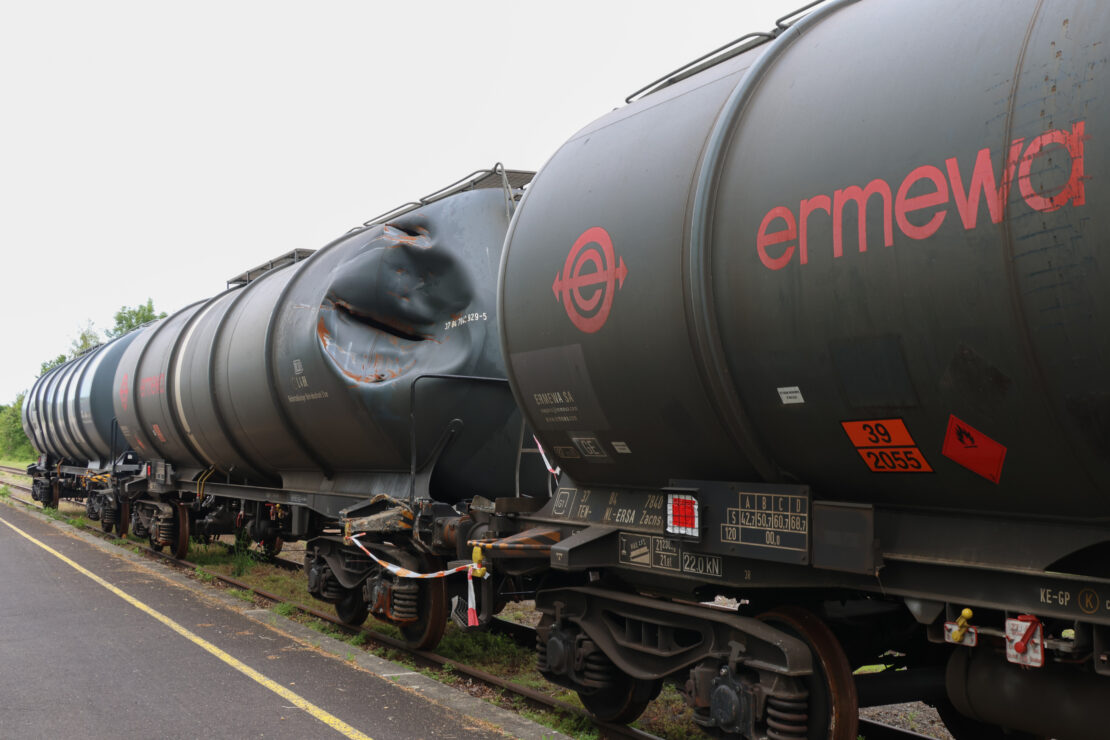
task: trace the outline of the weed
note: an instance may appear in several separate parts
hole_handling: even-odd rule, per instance
[[[350,644],[357,646],[361,646],[366,644],[368,640],[366,633],[362,632],[357,632],[350,640]]]
[[[487,632],[467,633],[457,629],[448,629],[437,650],[443,656],[464,664],[481,665],[483,669],[495,674],[510,677],[525,671],[534,664],[535,659],[534,652],[521,647],[504,635]]]
[[[0,498],[7,498],[11,496],[10,490],[7,485],[0,485]]]
[[[354,662],[355,660],[355,655],[352,651],[348,651],[346,655],[346,660],[349,662]]]
[[[254,557],[250,551],[237,547],[232,556],[232,567],[231,571],[233,576],[238,577],[242,576],[250,572],[256,563]]]
[[[399,628],[395,625],[375,619],[370,628],[383,635],[397,639],[403,639],[403,636]]]
[[[81,529],[86,527],[88,523],[87,519],[83,516],[79,516],[75,517],[71,517],[66,519],[66,523],[75,528]]]
[[[705,737],[693,721],[693,713],[674,683],[667,682],[663,687],[658,698],[651,703],[636,723],[636,726],[654,735],[679,740],[697,740]]]
[[[227,590],[228,594],[243,601],[250,603],[254,603],[254,596],[252,592],[241,589],[232,588]]]
[[[338,630],[335,626],[327,622],[317,619],[313,619],[307,624],[310,628],[325,635],[333,637],[342,637],[343,633]]]
[[[598,730],[588,718],[548,711],[529,709],[521,709],[520,715],[537,723],[580,740],[597,740],[600,736]]]
[[[413,658],[407,654],[391,648],[378,648],[370,651],[370,652],[378,657],[415,669],[416,666]]]
[[[115,538],[111,540],[110,539],[109,543],[118,547],[124,547],[130,544],[129,540],[125,538]]]
[[[215,578],[216,577],[199,567],[194,570],[194,576],[203,582],[208,583],[214,582]]]
[[[289,617],[294,615],[297,610],[293,604],[286,602],[282,602],[275,604],[272,610],[277,614],[284,617]]]

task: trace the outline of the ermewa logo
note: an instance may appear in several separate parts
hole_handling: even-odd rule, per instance
[[[603,227],[592,227],[583,232],[574,243],[567,257],[562,271],[556,275],[553,287],[556,300],[562,303],[572,323],[582,332],[593,333],[601,329],[610,314],[615,292],[621,288],[629,270],[621,258],[616,257],[611,237]]]
[[[978,150],[966,187],[956,157],[945,159],[944,169],[930,165],[918,166],[907,175],[892,195],[892,187],[884,179],[874,179],[861,188],[856,185],[836,190],[831,196],[822,194],[801,200],[796,211],[786,206],[773,207],[763,218],[756,235],[756,247],[761,264],[772,270],[784,269],[797,255],[799,264],[807,265],[809,254],[808,228],[811,218],[832,218],[832,257],[843,257],[843,212],[850,201],[858,210],[858,248],[861,253],[868,251],[866,207],[872,197],[879,196],[882,205],[883,245],[889,248],[893,243],[895,221],[903,234],[912,239],[923,240],[934,235],[949,215],[951,208],[936,209],[921,226],[911,222],[908,214],[931,209],[952,202],[965,230],[976,228],[980,215],[980,204],[984,202],[991,221],[996,224],[1003,218],[1016,172],[1018,189],[1026,204],[1035,211],[1052,212],[1069,203],[1078,207],[1085,203],[1084,147],[1085,121],[1078,121],[1069,130],[1052,130],[1038,136],[1026,145],[1024,137],[1011,142],[1000,178],[995,175],[989,147]],[[1038,157],[1054,151],[1066,152],[1070,163],[1067,182],[1052,196],[1036,192],[1031,179],[1032,164]],[[910,197],[910,190],[923,181],[928,192]],[[914,218],[919,223],[927,213]]]

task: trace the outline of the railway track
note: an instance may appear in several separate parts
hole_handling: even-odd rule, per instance
[[[559,701],[537,690],[517,684],[480,669],[464,664],[430,651],[410,649],[403,642],[369,628],[345,626],[336,616],[309,606],[294,602],[230,576],[214,573],[187,560],[180,559],[135,542],[142,554],[159,559],[190,574],[201,571],[229,586],[251,593],[273,605],[286,604],[302,614],[326,622],[347,635],[364,634],[369,643],[401,652],[424,665],[450,669],[455,673],[520,697],[534,705],[590,719],[606,738],[634,738],[638,740],[658,740],[657,736],[625,725],[596,722],[578,707]],[[866,740],[899,740],[932,739],[928,736],[872,720],[860,718],[859,733]],[[534,643],[534,629],[503,620],[495,620],[492,630],[508,635],[519,644],[531,647]],[[274,557],[269,563],[285,570],[301,571],[301,564]],[[13,481],[0,479],[0,483],[12,490],[30,494],[30,487]],[[85,524],[80,528],[103,539],[114,539],[114,535]],[[41,509],[40,504],[12,495],[12,500],[32,509]],[[7,466],[0,466],[0,473],[14,475],[23,473]]]

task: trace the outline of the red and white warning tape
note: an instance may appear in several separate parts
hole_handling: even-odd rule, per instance
[[[348,537],[356,546],[376,563],[398,577],[418,579],[428,579],[441,578],[465,571],[467,572],[468,602],[467,618],[468,626],[478,626],[479,622],[476,610],[476,600],[473,582],[474,574],[476,570],[480,571],[479,578],[489,578],[489,573],[487,569],[474,563],[464,564],[451,569],[443,570],[430,573],[419,573],[385,561],[376,556],[359,541],[357,534]]]
[[[537,437],[534,434],[533,438],[541,455],[541,457],[549,473],[557,478],[561,472],[561,468],[557,467],[553,467]]]

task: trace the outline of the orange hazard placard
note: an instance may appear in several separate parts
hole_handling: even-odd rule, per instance
[[[872,447],[914,446],[914,442],[903,421],[898,418],[842,422],[842,426],[855,447]]]
[[[872,472],[933,472],[931,468],[918,448],[914,447],[858,449],[859,453]]]
[[[901,418],[877,419],[841,422],[842,427],[862,459],[871,471],[876,473],[897,472],[934,472],[916,444]]]

